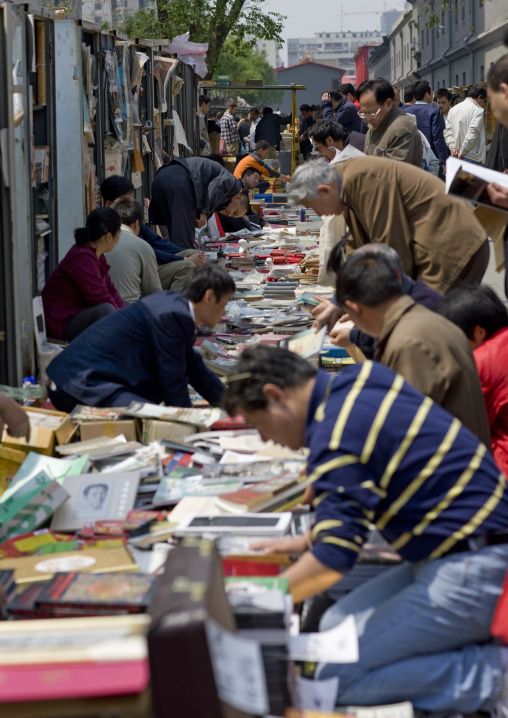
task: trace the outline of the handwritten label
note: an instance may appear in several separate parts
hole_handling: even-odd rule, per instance
[[[210,618],[206,624],[207,637],[216,685],[219,696],[223,701],[233,707],[251,714],[266,714],[269,709],[268,695],[265,675],[261,652],[259,644],[231,633],[223,628]]]
[[[350,615],[343,622],[333,629],[317,633],[304,633],[290,638],[288,647],[290,659],[328,663],[353,663],[359,661],[358,639],[354,617]]]

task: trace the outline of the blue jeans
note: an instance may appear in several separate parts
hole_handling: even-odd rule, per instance
[[[491,621],[508,567],[508,545],[496,545],[474,552],[457,553],[442,559],[398,566],[365,583],[332,606],[323,616],[319,629],[326,630],[338,625],[349,613],[355,616],[359,639],[360,660],[355,664],[322,664],[317,671],[320,679],[339,676],[338,705],[367,705],[386,704],[410,700],[416,709],[431,711],[450,710],[461,712],[491,711],[500,693],[502,676],[499,647],[489,644]]]
[[[462,161],[468,162],[476,165],[483,166],[483,163],[478,161],[473,160],[466,157],[462,157],[461,160]]]

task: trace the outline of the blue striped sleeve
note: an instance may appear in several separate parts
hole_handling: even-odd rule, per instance
[[[378,488],[366,466],[360,463],[358,457],[344,455],[338,458],[335,454],[335,458],[316,467],[314,473],[318,473],[324,469],[328,463],[342,462],[342,465],[324,473],[315,481],[316,497],[314,504],[316,511],[316,519],[312,534],[313,548],[312,553],[322,563],[329,568],[341,572],[351,568],[355,562],[368,533],[370,522],[385,493]]]

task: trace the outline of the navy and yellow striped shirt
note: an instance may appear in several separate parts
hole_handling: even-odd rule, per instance
[[[378,363],[368,361],[348,368],[338,377],[318,371],[306,423],[305,445],[310,449],[307,471],[315,490],[316,522],[313,529],[313,555],[331,570],[343,571],[353,565],[368,532],[370,524],[375,524],[385,538],[404,559],[414,561],[442,557],[464,539],[508,529],[508,486],[487,448],[453,416],[411,386],[399,375]]]

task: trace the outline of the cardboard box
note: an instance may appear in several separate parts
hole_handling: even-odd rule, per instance
[[[10,484],[10,481],[17,472],[26,457],[25,453],[21,451],[13,449],[10,449],[4,446],[0,446],[0,497]]]
[[[105,421],[82,422],[78,422],[78,426],[80,430],[81,440],[84,441],[102,437],[115,437],[123,434],[128,441],[137,441],[136,423],[134,419],[129,420]]]
[[[143,420],[141,426],[141,435],[140,439],[143,444],[148,444],[152,441],[168,440],[176,442],[183,443],[185,438],[200,431],[199,427],[192,425],[169,421],[151,420]]]
[[[14,438],[8,435],[4,428],[1,444],[5,447],[18,450],[27,454],[32,451],[49,456],[53,456],[55,445],[68,443],[76,431],[76,427],[67,413],[30,407],[23,407],[29,415],[31,427],[31,434],[28,442],[23,438]]]

